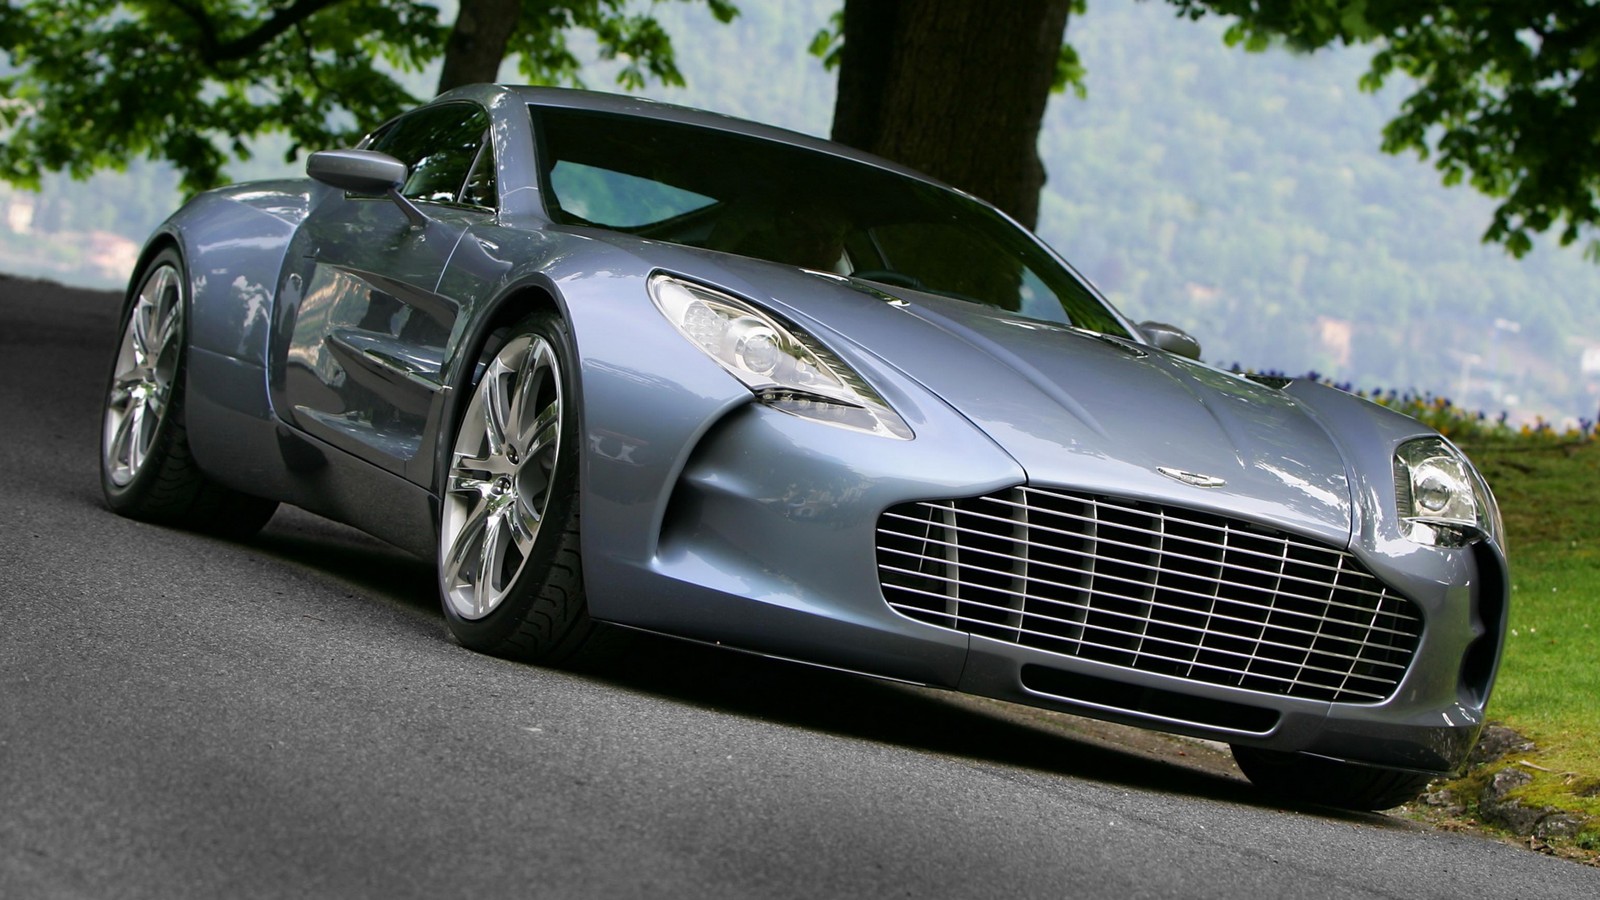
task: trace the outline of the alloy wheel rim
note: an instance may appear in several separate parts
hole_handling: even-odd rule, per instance
[[[181,349],[183,311],[181,281],[175,267],[165,263],[152,271],[141,287],[127,321],[114,366],[105,407],[102,444],[103,464],[113,485],[126,488],[144,467],[171,402]]]
[[[506,598],[527,564],[547,512],[560,458],[562,398],[560,364],[550,344],[538,336],[524,335],[511,340],[489,363],[465,413],[453,450],[443,502],[440,551],[442,592],[454,612],[463,619],[479,619],[492,613]]]

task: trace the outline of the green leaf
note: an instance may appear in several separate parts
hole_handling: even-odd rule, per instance
[[[420,71],[444,55],[450,28],[440,22],[439,0],[9,0],[0,7],[0,37],[13,72],[0,81],[0,128],[0,179],[35,187],[42,172],[66,172],[78,178],[140,158],[170,161],[179,171],[186,191],[210,187],[224,180],[227,162],[248,158],[253,141],[266,135],[285,134],[296,148],[347,145],[366,128],[419,102],[396,77]],[[633,90],[653,81],[682,86],[670,38],[655,20],[625,0],[526,0],[533,13],[520,16],[508,45],[525,77],[536,83],[578,84],[579,63],[566,44],[569,32],[590,31],[603,57],[619,60],[618,83]],[[733,0],[704,0],[714,17],[726,23],[739,13]]]
[[[1275,40],[1309,50],[1335,43],[1374,43],[1378,48],[1358,85],[1365,91],[1378,91],[1396,70],[1411,77],[1400,113],[1383,128],[1381,147],[1388,152],[1415,151],[1421,158],[1435,157],[1442,182],[1452,186],[1464,183],[1501,201],[1485,240],[1501,243],[1515,256],[1531,247],[1531,236],[1561,225],[1562,243],[1600,228],[1600,154],[1594,153],[1595,135],[1600,133],[1600,105],[1592,101],[1600,60],[1600,6],[1584,0],[1528,0],[1518,3],[1485,3],[1478,0],[1286,0],[1274,4],[1250,0],[1168,0],[1190,17],[1211,13],[1235,17],[1223,36],[1228,45],[1259,51]]]
[[[1083,99],[1088,95],[1084,81],[1087,72],[1076,50],[1069,44],[1063,43],[1057,56],[1051,90],[1058,93],[1070,87],[1076,97]]]

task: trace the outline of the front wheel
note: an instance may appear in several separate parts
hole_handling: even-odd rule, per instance
[[[272,515],[278,503],[238,492],[213,482],[201,471],[190,451],[185,417],[187,346],[187,287],[182,259],[170,248],[155,256],[145,267],[122,320],[122,336],[111,366],[102,418],[101,475],[103,493],[110,509],[130,518],[241,538],[258,531]]]
[[[589,617],[584,595],[579,544],[578,425],[571,342],[563,321],[551,313],[536,313],[492,340],[480,363],[481,374],[456,431],[441,501],[438,577],[444,615],[450,631],[463,646],[494,655],[546,663],[564,663],[589,647],[600,627]]]
[[[1231,749],[1238,765],[1251,782],[1268,793],[1290,800],[1361,811],[1389,809],[1414,799],[1428,786],[1432,776],[1407,771],[1357,765],[1329,759],[1235,745]]]

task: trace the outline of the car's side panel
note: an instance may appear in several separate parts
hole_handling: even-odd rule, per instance
[[[348,524],[426,559],[432,559],[436,544],[434,499],[427,490],[362,458],[279,422],[270,435],[262,435],[276,450],[292,480],[284,499],[298,506]]]
[[[456,389],[456,403],[462,405],[473,365],[490,329],[510,324],[537,302],[555,303],[568,323],[580,352],[579,406],[585,414],[584,489],[598,477],[597,494],[585,505],[585,520],[601,514],[596,504],[613,497],[637,515],[641,506],[660,510],[670,492],[670,481],[701,434],[730,409],[749,400],[749,392],[686,344],[654,309],[643,287],[649,264],[574,233],[486,228],[473,230],[461,244],[440,285],[439,292],[466,299],[446,370],[446,382]],[[651,554],[654,544],[647,534],[659,528],[660,511],[649,520],[615,530],[605,543],[634,558]],[[438,449],[437,473],[444,469],[448,440]],[[606,455],[614,457],[610,466],[594,462]],[[602,465],[599,474],[586,467]]]
[[[236,490],[285,501],[337,518],[410,550],[432,553],[432,512],[428,492],[286,425],[279,418],[270,398],[268,371],[276,297],[273,292],[297,228],[306,215],[312,188],[307,181],[287,181],[243,185],[202,194],[168,219],[151,241],[177,245],[189,276],[190,297],[185,414],[191,451],[207,476]]]
[[[488,215],[432,205],[428,223],[417,227],[387,198],[348,198],[333,189],[319,189],[317,206],[300,229],[285,262],[279,294],[270,367],[273,404],[281,417],[298,428],[398,475],[415,478],[412,468],[436,411],[447,340],[458,312],[456,301],[435,291],[440,274],[467,225]]]
[[[187,419],[191,450],[203,471],[221,483],[257,495],[284,498],[294,482],[285,470],[272,436],[275,419],[268,395],[266,369],[275,286],[286,249],[308,207],[308,184],[302,180],[243,185],[202,194],[169,218],[151,241],[176,243],[189,275],[191,301],[188,320]]]

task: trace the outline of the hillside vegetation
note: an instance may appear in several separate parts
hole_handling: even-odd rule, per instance
[[[1413,389],[1451,396],[1463,406],[1557,420],[1593,417],[1600,402],[1600,376],[1580,374],[1580,354],[1600,345],[1600,269],[1572,249],[1542,246],[1521,262],[1478,243],[1492,203],[1467,189],[1444,189],[1427,163],[1380,154],[1378,133],[1404,91],[1367,95],[1356,89],[1367,51],[1248,54],[1222,44],[1223,23],[1178,21],[1165,3],[1098,0],[1068,30],[1088,70],[1088,98],[1055,97],[1040,142],[1050,179],[1042,204],[1040,233],[1132,316],[1173,322],[1197,334],[1210,361],[1297,373],[1310,370],[1363,387]],[[748,4],[732,26],[718,25],[703,7],[676,4],[650,7],[674,35],[687,88],[648,90],[649,95],[820,134],[829,132],[834,80],[805,47],[837,5],[836,0]],[[102,175],[85,184],[55,178],[37,199],[0,188],[0,268],[88,285],[115,286],[128,249],[111,245],[140,240],[178,202],[171,173],[135,164],[126,175]],[[270,145],[232,174],[253,178],[294,173]],[[585,78],[592,87],[609,87],[607,67],[596,63]],[[420,94],[432,80],[426,73],[415,80]]]

